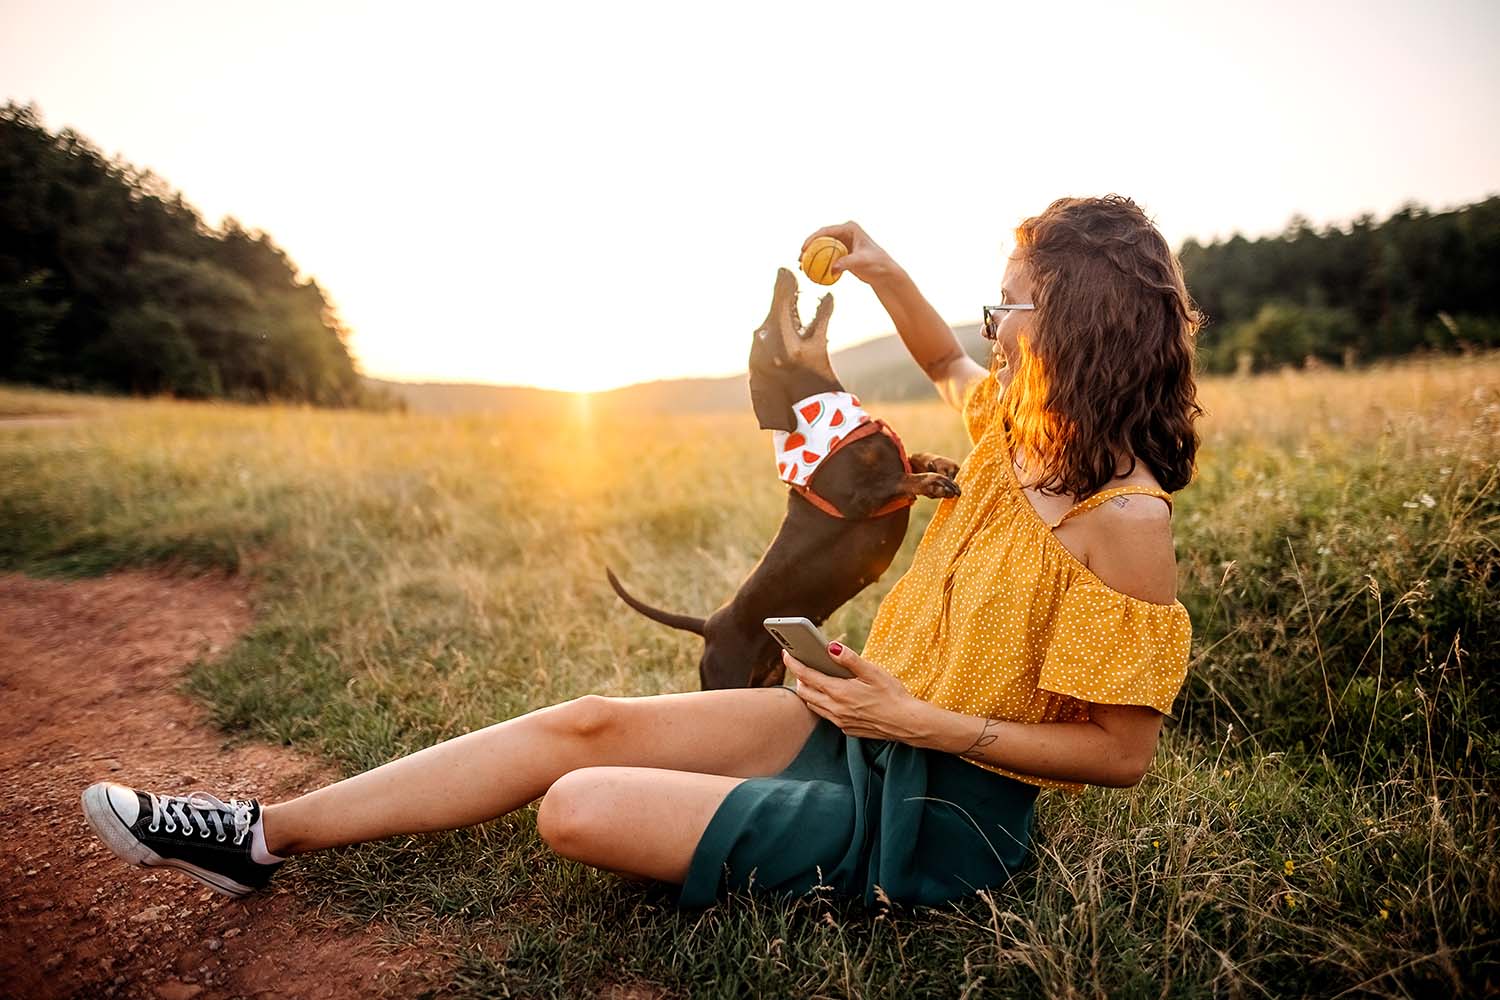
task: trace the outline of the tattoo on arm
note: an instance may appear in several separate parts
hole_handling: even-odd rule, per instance
[[[958,755],[971,760],[985,760],[984,755],[980,751],[989,746],[997,739],[999,734],[991,730],[1003,721],[996,718],[986,718],[980,732],[973,743],[965,750]]]

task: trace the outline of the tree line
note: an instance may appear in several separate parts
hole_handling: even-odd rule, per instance
[[[0,111],[0,380],[67,389],[370,406],[398,405],[393,395],[362,380],[345,345],[346,330],[316,280],[298,281],[296,266],[266,233],[246,231],[232,217],[213,228],[163,180],[118,158],[110,160],[71,128],[49,133],[34,106],[8,102]],[[1208,321],[1199,333],[1199,365],[1208,372],[1247,371],[1317,360],[1344,364],[1427,349],[1448,351],[1500,347],[1500,200],[1500,196],[1437,214],[1410,202],[1381,223],[1366,213],[1346,228],[1331,225],[1317,232],[1299,215],[1277,236],[1250,240],[1240,235],[1205,245],[1189,238],[1179,252],[1189,289]]]
[[[0,380],[62,389],[300,402],[331,406],[388,405],[392,398],[365,387],[345,344],[346,331],[316,280],[298,281],[296,264],[265,233],[248,231],[231,217],[215,229],[161,179],[120,159],[109,160],[74,130],[47,131],[35,106],[8,102],[0,111]]]
[[[1305,217],[1294,215],[1281,234],[1251,241],[1238,234],[1225,241],[1202,245],[1189,238],[1178,251],[1189,291],[1209,320],[1199,332],[1198,356],[1204,371],[1244,371],[1314,361],[1353,364],[1360,360],[1429,350],[1448,351],[1500,348],[1500,196],[1483,201],[1435,214],[1410,201],[1381,223],[1366,213],[1345,228],[1333,224],[1316,232]]]

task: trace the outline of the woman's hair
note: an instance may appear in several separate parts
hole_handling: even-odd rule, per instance
[[[1018,368],[1000,404],[1004,430],[1013,453],[1022,447],[1041,464],[1037,486],[1044,491],[1086,498],[1116,477],[1117,463],[1129,453],[1145,463],[1166,491],[1176,491],[1192,481],[1199,438],[1193,422],[1204,413],[1197,403],[1193,370],[1196,333],[1204,320],[1187,291],[1180,265],[1160,233],[1133,200],[1112,193],[1102,198],[1061,198],[1016,228],[1017,251],[1030,270],[1035,306],[1030,334],[1020,337]]]

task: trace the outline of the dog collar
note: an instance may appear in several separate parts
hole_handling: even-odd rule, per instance
[[[843,518],[847,516],[831,502],[816,492],[809,482],[822,463],[840,447],[870,434],[884,434],[896,447],[904,472],[911,473],[910,464],[900,437],[882,420],[872,418],[861,408],[857,396],[842,390],[809,395],[792,406],[796,422],[794,431],[773,431],[773,444],[779,477],[812,506],[832,517]],[[898,494],[875,510],[862,516],[869,518],[879,517],[912,504],[915,499],[910,495]]]
[[[827,391],[808,396],[791,405],[797,423],[793,431],[773,431],[773,445],[779,478],[788,484],[805,486],[825,459],[853,429],[871,421],[854,394],[846,391]]]

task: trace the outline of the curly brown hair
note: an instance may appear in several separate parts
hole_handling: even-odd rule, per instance
[[[1204,413],[1197,403],[1194,364],[1195,337],[1204,320],[1186,289],[1181,266],[1161,234],[1132,199],[1112,193],[1101,198],[1059,197],[1042,214],[1024,220],[1015,231],[1018,253],[1030,269],[1035,310],[1030,335],[1020,337],[1018,368],[1002,400],[1001,414],[1012,454],[1021,448],[1041,462],[1037,484],[1040,491],[1086,498],[1115,478],[1118,462],[1127,455],[1144,462],[1164,489],[1175,493],[1192,481],[1199,438],[1193,423]]]

